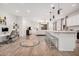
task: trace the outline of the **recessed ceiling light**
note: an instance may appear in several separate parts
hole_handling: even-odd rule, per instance
[[[18,10],[16,10],[16,12],[21,12]]]
[[[54,7],[54,5],[52,4],[49,6]]]
[[[77,4],[72,4],[72,8],[73,7],[77,6]]]
[[[25,11],[28,13],[32,12],[28,9],[28,10]]]

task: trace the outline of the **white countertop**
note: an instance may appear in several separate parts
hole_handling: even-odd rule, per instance
[[[76,33],[76,31],[46,31],[48,32],[52,33],[50,32],[55,33]]]

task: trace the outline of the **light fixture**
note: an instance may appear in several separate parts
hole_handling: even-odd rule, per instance
[[[52,3],[51,8],[51,9],[49,13],[50,13],[50,14],[50,20],[51,22],[53,17],[53,20],[55,18],[54,11],[55,7]],[[51,15],[52,17],[51,19]],[[53,14],[54,15],[52,15],[52,14]]]
[[[55,7],[52,7],[52,9],[55,9]]]
[[[53,11],[53,19],[55,19],[54,11],[55,7],[52,7]]]
[[[69,16],[64,17],[67,19],[68,17]]]
[[[77,4],[72,4],[72,8],[73,7],[77,6]]]
[[[16,13],[21,12],[18,10],[16,10]]]
[[[53,20],[55,18],[54,14],[53,16]]]
[[[28,13],[32,12],[28,9],[28,10],[25,11]]]
[[[63,9],[58,9],[57,14],[61,14],[61,10]]]
[[[58,2],[58,9],[55,9],[57,8],[53,5],[51,5],[51,9],[49,13],[50,13],[50,21],[53,19],[55,19],[55,12],[54,11],[58,12],[57,13],[57,15],[62,15],[63,13],[62,12],[62,8],[60,8],[60,4]],[[52,15],[52,19],[51,17]]]
[[[54,7],[54,5],[52,4],[49,6]]]
[[[51,22],[51,17],[50,20]]]
[[[61,13],[62,8],[61,10],[60,5],[60,4],[58,4],[58,8],[57,13],[59,16]]]
[[[50,5],[52,9],[55,9],[55,6],[52,4]]]

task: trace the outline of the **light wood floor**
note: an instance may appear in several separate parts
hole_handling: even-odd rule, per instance
[[[78,57],[79,53],[79,47],[77,47],[77,49],[75,51],[71,52],[64,52],[58,51],[55,47],[51,48],[50,49],[46,43],[45,38],[46,40],[45,36],[38,36],[32,35],[28,38],[23,37],[16,39],[18,40],[12,43],[1,45],[0,50],[0,55],[3,56],[73,56],[77,55]],[[31,47],[22,47],[20,44],[21,42],[29,40],[29,39],[34,40],[39,40],[40,42],[37,46]]]

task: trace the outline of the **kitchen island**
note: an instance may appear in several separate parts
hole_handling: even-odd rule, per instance
[[[47,40],[51,40],[59,51],[74,51],[74,50],[76,47],[76,32],[74,31],[47,31],[46,33],[46,37],[49,39]]]

